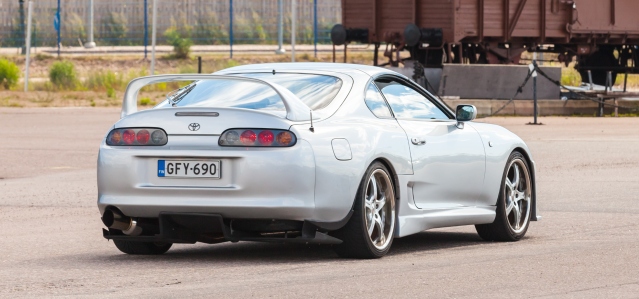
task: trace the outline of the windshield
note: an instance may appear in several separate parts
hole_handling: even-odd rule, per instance
[[[219,79],[195,81],[187,92],[176,91],[170,99],[161,103],[156,107],[170,107],[172,104],[177,107],[224,107],[241,108],[257,110],[264,110],[282,116],[286,114],[285,106],[276,91],[270,87],[261,83]],[[340,90],[342,83],[340,79],[330,76],[310,74],[291,74],[281,73],[277,74],[267,73],[247,73],[245,74],[237,74],[237,76],[256,78],[283,86],[297,96],[301,101],[314,110],[322,109],[330,103]]]

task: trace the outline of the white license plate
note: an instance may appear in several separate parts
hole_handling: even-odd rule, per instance
[[[212,178],[219,179],[221,172],[221,162],[217,160],[158,160],[158,168],[157,173],[158,177],[172,177],[195,178]]]

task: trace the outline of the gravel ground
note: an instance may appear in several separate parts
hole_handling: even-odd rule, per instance
[[[246,242],[214,245],[176,245],[164,256],[130,256],[119,253],[113,244],[102,238],[100,217],[96,205],[96,155],[100,140],[118,118],[119,110],[106,108],[63,108],[0,109],[0,278],[0,297],[78,296],[83,297],[175,297],[179,296],[218,297],[357,297],[380,298],[396,297],[515,298],[519,297],[574,298],[638,298],[639,287],[639,118],[541,118],[544,126],[527,126],[528,118],[491,118],[483,121],[500,124],[520,135],[532,149],[538,168],[539,213],[544,220],[532,223],[525,240],[514,243],[484,243],[471,227],[437,229],[396,240],[388,256],[378,260],[341,260],[326,246],[284,245]]]

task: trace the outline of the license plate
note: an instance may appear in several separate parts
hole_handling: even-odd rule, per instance
[[[195,178],[212,178],[219,179],[221,172],[221,162],[217,160],[158,160],[158,169],[157,173],[158,177],[172,177]]]

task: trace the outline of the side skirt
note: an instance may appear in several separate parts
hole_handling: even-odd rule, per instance
[[[495,206],[489,206],[487,207],[466,207],[454,209],[440,210],[420,210],[421,213],[417,213],[398,217],[398,230],[395,237],[402,237],[421,232],[422,231],[434,228],[481,224],[492,223],[496,217]]]

